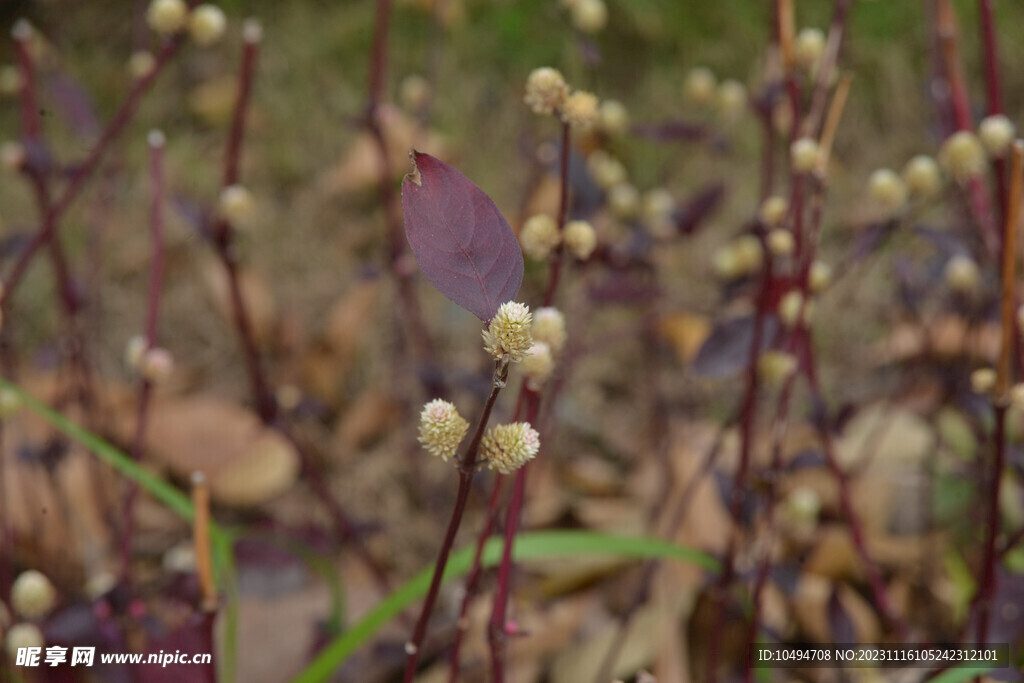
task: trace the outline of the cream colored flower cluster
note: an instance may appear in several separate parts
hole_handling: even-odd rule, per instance
[[[529,423],[523,422],[508,424],[498,425],[490,429],[484,437],[481,446],[481,454],[491,469],[495,469],[504,474],[508,474],[521,467],[535,456],[539,450],[540,444],[539,434]]]
[[[187,28],[188,32],[195,43],[201,46],[211,45],[219,41],[225,33],[227,21],[224,13],[218,6],[210,4],[201,4],[190,11],[185,0],[152,0],[147,10],[146,18],[149,26],[160,35],[173,35]]]
[[[485,350],[496,358],[507,357],[510,362],[521,362],[533,343],[531,333],[532,315],[528,306],[518,302],[510,301],[501,305],[489,324],[487,329],[482,332]]]
[[[435,399],[425,404],[420,414],[419,435],[418,439],[427,452],[446,461],[451,457],[455,456],[458,448],[468,429],[469,424],[458,412],[456,408],[452,403],[439,399]]]
[[[532,71],[527,79],[524,101],[531,110],[538,114],[549,115],[557,113],[562,121],[576,128],[587,129],[599,122],[601,114],[600,102],[596,95],[585,91],[572,91],[560,71],[550,67],[541,67]]]

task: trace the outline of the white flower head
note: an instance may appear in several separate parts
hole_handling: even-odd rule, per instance
[[[941,173],[938,165],[932,157],[925,155],[917,155],[908,161],[902,172],[903,179],[912,195],[924,198],[932,197],[941,189],[942,183]]]
[[[561,110],[561,120],[573,127],[586,130],[598,122],[600,114],[598,97],[590,92],[582,91],[576,91],[567,97]]]
[[[540,389],[554,370],[554,361],[551,349],[547,343],[540,341],[535,341],[525,356],[522,364],[527,383],[530,389],[536,391]]]
[[[450,402],[440,399],[434,399],[424,405],[420,415],[419,434],[418,440],[431,455],[439,457],[446,461],[451,457],[455,457],[456,452],[469,427],[469,423],[459,414],[455,406]]]
[[[527,80],[524,101],[531,110],[538,114],[550,114],[562,107],[569,94],[569,88],[561,73],[556,69],[549,67],[542,67],[532,71]]]
[[[566,342],[567,338],[566,325],[564,315],[555,307],[543,307],[536,310],[533,317],[532,336],[535,341],[546,343],[554,354],[560,353]]]
[[[544,260],[548,258],[554,249],[558,247],[561,241],[561,237],[556,220],[545,214],[538,214],[526,219],[520,231],[519,240],[525,254],[530,257],[537,260]]]
[[[974,133],[967,131],[958,131],[949,137],[941,147],[939,158],[941,166],[959,182],[964,182],[973,176],[982,173],[985,167],[985,154],[982,144]]]
[[[496,469],[503,474],[509,474],[522,466],[536,455],[539,450],[540,442],[538,432],[527,422],[518,422],[513,424],[498,425],[490,429],[484,437],[481,446],[482,455],[492,469]]]
[[[564,241],[567,250],[578,259],[584,261],[588,259],[596,247],[597,241],[595,230],[589,222],[582,220],[574,220],[566,224],[564,230]]]
[[[196,7],[190,15],[188,25],[189,32],[193,40],[200,46],[209,46],[219,41],[225,33],[227,22],[224,12],[214,4],[203,4]]]
[[[185,0],[153,0],[148,7],[146,18],[149,25],[156,32],[163,35],[170,35],[176,33],[184,28],[188,18],[189,10]]]
[[[511,362],[520,362],[533,343],[531,332],[532,315],[528,306],[518,302],[510,301],[501,305],[498,311],[489,323],[488,328],[482,332],[485,350],[494,357],[499,359],[506,355]]]
[[[42,618],[48,614],[56,602],[57,597],[56,590],[51,581],[42,573],[33,569],[21,573],[12,584],[10,593],[12,606],[17,613],[28,619]]]

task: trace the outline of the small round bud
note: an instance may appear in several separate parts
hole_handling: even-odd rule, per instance
[[[579,260],[584,261],[588,259],[596,247],[597,242],[596,233],[589,222],[582,220],[575,220],[567,223],[564,228],[563,238],[566,249]]]
[[[708,67],[695,67],[688,74],[685,81],[684,91],[688,100],[697,105],[706,105],[710,103],[715,94],[717,81],[713,72]]]
[[[236,227],[247,227],[254,213],[254,200],[252,194],[245,186],[235,184],[224,188],[219,196],[217,209],[218,215]]]
[[[528,385],[531,390],[538,391],[551,374],[554,367],[554,361],[551,349],[547,343],[535,341],[528,351],[523,360],[522,367]]]
[[[17,19],[12,26],[11,33],[12,38],[19,41],[23,41],[31,39],[34,31],[31,23],[26,19],[22,17]]]
[[[523,250],[526,255],[537,260],[543,260],[548,259],[554,249],[558,247],[562,239],[556,221],[546,214],[538,214],[526,220],[519,234],[519,240]]]
[[[757,371],[762,381],[768,385],[779,385],[789,377],[797,368],[797,360],[793,355],[780,351],[770,350],[762,353],[758,360]]]
[[[795,326],[800,317],[804,302],[803,294],[796,290],[791,290],[781,297],[778,306],[778,314],[779,318],[787,327],[791,327]]]
[[[19,649],[32,647],[39,648],[43,647],[45,643],[44,637],[41,631],[35,624],[27,623],[14,624],[7,632],[6,641],[6,647],[9,660],[15,661]]]
[[[263,41],[263,30],[261,22],[258,19],[250,18],[243,21],[242,32],[243,42],[250,44],[257,44]]]
[[[24,147],[20,142],[9,141],[0,146],[0,162],[6,171],[16,172],[21,170],[26,160],[26,152]]]
[[[140,361],[140,371],[143,377],[149,381],[155,383],[159,383],[164,381],[169,378],[173,371],[174,367],[173,357],[169,351],[160,347],[155,347],[146,351],[143,355]]]
[[[603,0],[578,0],[571,6],[572,21],[575,28],[584,33],[592,34],[598,32],[604,28],[607,22],[607,8]]]
[[[999,157],[1004,155],[1015,137],[1015,126],[1006,115],[999,114],[984,118],[979,125],[978,135],[985,148],[992,156]]]
[[[574,127],[586,130],[598,122],[599,116],[599,101],[596,95],[585,91],[575,91],[566,98],[561,110],[561,117],[562,121]]]
[[[959,182],[963,182],[976,175],[980,174],[985,169],[985,154],[981,143],[974,133],[967,131],[958,131],[949,137],[942,146],[939,155],[939,161],[943,169]]]
[[[599,124],[602,131],[610,135],[619,134],[627,131],[629,124],[629,116],[628,111],[624,105],[617,100],[608,99],[601,102],[599,109]]]
[[[733,244],[741,274],[751,274],[759,271],[762,266],[764,257],[763,248],[760,240],[754,235],[746,234],[736,238]]]
[[[520,362],[533,343],[531,332],[532,317],[529,307],[522,303],[511,301],[501,305],[498,311],[490,322],[487,330],[482,331],[485,350],[497,359],[507,355],[511,362]]]
[[[797,140],[791,145],[790,152],[791,163],[796,172],[801,173],[806,173],[812,171],[818,165],[820,158],[820,149],[818,143],[814,140],[806,137]]]
[[[812,532],[818,521],[822,505],[821,497],[814,489],[804,486],[792,490],[786,497],[783,504],[783,511],[785,519],[793,526],[795,531],[801,533]]]
[[[527,80],[524,102],[531,110],[538,114],[549,114],[562,107],[569,95],[569,88],[560,72],[550,67],[542,67],[532,71]]]
[[[717,96],[717,105],[719,110],[723,117],[729,120],[734,120],[739,118],[746,110],[747,98],[747,91],[744,85],[738,81],[729,79],[722,82],[718,89]]]
[[[1012,407],[1019,411],[1024,411],[1024,383],[1019,383],[1010,388],[1010,398]]]
[[[44,617],[50,612],[57,600],[56,589],[48,578],[40,572],[33,569],[21,573],[15,580],[11,587],[11,605],[15,611],[25,618],[30,619],[38,619]]]
[[[411,111],[422,111],[427,105],[431,96],[431,90],[430,85],[426,78],[418,74],[412,74],[405,77],[401,82],[399,89],[399,94],[400,100],[405,108]]]
[[[20,91],[22,87],[22,81],[21,74],[17,67],[10,65],[3,65],[0,69],[0,95],[11,96],[17,95]]]
[[[194,8],[189,18],[188,27],[191,38],[199,46],[209,46],[219,41],[225,33],[227,22],[224,12],[218,6],[211,4],[202,4]]]
[[[819,292],[825,289],[831,283],[832,275],[832,266],[822,261],[816,260],[811,263],[808,274],[808,284],[812,292]]]
[[[434,399],[424,405],[420,415],[419,434],[418,439],[428,453],[445,461],[454,456],[469,427],[468,421],[463,418],[452,403],[439,399]]]
[[[564,346],[567,339],[567,334],[564,316],[556,307],[541,307],[534,312],[531,333],[535,342],[542,342],[548,345],[553,353],[558,354]]]
[[[151,129],[147,135],[147,143],[151,148],[158,149],[163,148],[166,143],[166,136],[160,129]]]
[[[124,353],[124,364],[130,369],[136,371],[141,371],[143,354],[145,354],[147,345],[145,338],[141,335],[136,335],[129,339],[126,345]]]
[[[789,230],[782,228],[775,228],[768,233],[767,240],[767,245],[772,254],[776,256],[789,256],[795,251],[795,240],[793,234]]]
[[[641,213],[649,233],[656,238],[668,239],[676,233],[676,227],[674,217],[676,202],[670,192],[663,188],[655,188],[645,193],[643,197]]]
[[[600,150],[591,154],[587,159],[588,168],[596,183],[603,189],[607,190],[626,181],[627,173],[622,163],[606,152]]]
[[[781,225],[788,211],[788,201],[783,197],[774,195],[765,199],[760,206],[758,214],[759,219],[767,226],[772,227],[777,227]]]
[[[128,63],[128,70],[131,76],[136,79],[141,79],[149,75],[154,69],[156,64],[154,56],[149,51],[135,51],[130,57]]]
[[[608,203],[614,214],[620,218],[625,220],[635,217],[638,211],[640,198],[638,192],[634,186],[628,183],[621,183],[611,188],[608,195]]]
[[[902,172],[903,179],[912,195],[924,198],[929,198],[933,196],[941,189],[942,179],[938,164],[932,157],[925,155],[917,155],[908,161]]]
[[[0,420],[12,417],[21,407],[22,403],[18,394],[11,389],[5,387],[0,389]]]
[[[149,25],[154,31],[162,35],[170,35],[176,33],[185,27],[188,16],[188,8],[185,0],[152,0],[148,8],[146,18]]]
[[[731,244],[722,247],[715,252],[712,257],[712,266],[715,273],[719,278],[726,280],[731,280],[739,277],[745,273],[742,270],[735,245]]]
[[[907,189],[902,179],[892,170],[884,168],[875,170],[870,176],[868,184],[868,191],[871,199],[879,205],[887,215],[892,215],[903,206],[907,198]]]
[[[992,391],[996,385],[997,377],[996,371],[992,368],[988,367],[983,367],[975,370],[971,373],[970,378],[971,389],[974,393],[981,394],[986,394]]]
[[[816,67],[824,52],[826,41],[826,37],[822,30],[811,26],[800,31],[795,41],[793,54],[795,63],[805,70],[810,71]]]
[[[944,271],[944,278],[947,285],[951,290],[962,293],[969,293],[976,290],[980,281],[980,272],[977,264],[971,257],[961,254],[956,254],[947,261]]]
[[[491,428],[484,437],[481,446],[481,454],[492,469],[496,469],[503,474],[508,474],[516,470],[534,457],[539,450],[540,441],[538,432],[528,423],[523,422],[500,425]]]

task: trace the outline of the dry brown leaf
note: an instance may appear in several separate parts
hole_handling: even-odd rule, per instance
[[[442,158],[447,156],[442,140],[435,132],[422,129],[417,122],[391,104],[382,104],[379,109],[379,116],[387,145],[389,166],[396,179],[410,170],[409,153],[412,148]],[[319,181],[321,190],[328,195],[341,194],[366,189],[377,185],[380,180],[380,160],[378,144],[370,133],[362,132],[356,138],[341,161],[325,172]]]
[[[820,526],[818,534],[818,542],[804,566],[805,574],[813,574],[836,580],[859,578],[862,572],[858,556],[846,525],[829,524]]]
[[[333,351],[340,361],[343,369],[347,368],[359,347],[364,340],[368,322],[378,302],[381,285],[379,278],[359,280],[351,289],[331,306],[324,325],[323,336],[328,347]]]
[[[657,328],[658,334],[672,346],[680,363],[686,365],[691,362],[710,332],[712,326],[708,317],[682,311],[662,316],[658,319]]]
[[[394,426],[401,414],[401,402],[394,398],[390,393],[372,388],[367,388],[352,404],[342,417],[335,432],[335,441],[338,449],[343,455],[366,446],[380,437]]]
[[[583,494],[597,496],[607,496],[617,494],[623,487],[623,478],[617,468],[606,460],[593,456],[586,455],[571,459],[563,468],[563,478],[564,484],[573,488]]]
[[[993,362],[998,354],[1001,337],[999,324],[989,322],[972,326],[962,317],[951,314],[940,315],[924,327],[917,323],[903,322],[895,324],[888,337],[875,346],[875,358],[877,363],[882,364],[912,360],[924,356],[947,360],[959,357],[965,357],[981,361]]]
[[[147,433],[147,449],[154,460],[184,479],[197,471],[203,472],[208,479],[213,500],[223,504],[241,506],[257,505],[277,496],[296,483],[299,473],[299,457],[292,444],[278,433],[262,425],[255,414],[234,404],[214,397],[198,396],[184,399],[159,401],[154,404]]]
[[[260,345],[267,345],[272,339],[277,326],[277,305],[271,288],[265,277],[250,268],[240,268],[238,276],[242,299],[246,307],[254,337]],[[234,311],[227,274],[222,264],[214,259],[206,259],[202,267],[202,274],[213,304],[217,311],[230,325],[234,326]]]

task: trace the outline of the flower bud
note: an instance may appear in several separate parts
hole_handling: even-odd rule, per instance
[[[757,371],[762,381],[767,385],[778,385],[785,381],[796,369],[797,365],[796,359],[793,355],[780,351],[770,350],[762,353],[758,360]]]
[[[529,423],[523,422],[493,426],[483,438],[481,446],[481,453],[491,468],[497,470],[503,474],[510,474],[519,468],[534,457],[539,450],[539,434]]]
[[[584,261],[588,259],[596,247],[597,242],[596,233],[589,222],[581,220],[575,220],[567,223],[564,228],[563,238],[566,249],[579,260]]]
[[[581,32],[591,34],[599,32],[607,24],[607,8],[603,0],[576,0],[571,9],[573,26]]]
[[[226,220],[235,227],[244,228],[248,226],[254,213],[254,200],[250,191],[244,186],[236,184],[224,188],[219,196],[217,210],[220,217]]]
[[[554,111],[561,108],[569,94],[569,88],[560,72],[550,67],[541,67],[531,72],[527,80],[524,102],[532,111],[538,114],[550,114]]]
[[[188,16],[188,8],[185,0],[152,0],[148,8],[146,18],[149,25],[154,31],[162,35],[170,35],[178,32],[185,26]]]
[[[0,95],[11,96],[17,95],[20,91],[22,87],[22,81],[21,74],[17,67],[10,65],[3,65],[0,69]]]
[[[218,6],[211,4],[202,4],[194,8],[189,18],[189,33],[195,43],[201,46],[209,46],[219,41],[225,33],[227,21],[224,13]]]
[[[754,235],[746,234],[736,238],[733,244],[736,254],[738,260],[738,264],[742,274],[751,274],[759,271],[762,266],[764,256],[761,241]]]
[[[599,101],[596,95],[585,91],[575,91],[566,98],[561,110],[561,120],[573,127],[587,130],[597,123],[599,118]]]
[[[21,170],[26,160],[26,152],[24,147],[20,142],[9,141],[0,146],[0,162],[6,171],[16,172]]]
[[[979,394],[985,394],[989,393],[994,389],[997,379],[996,371],[992,368],[988,367],[983,367],[973,371],[970,376],[970,381],[972,392]]]
[[[832,269],[830,265],[822,261],[814,260],[810,266],[808,274],[808,284],[812,292],[819,292],[826,288],[830,283],[832,278]]]
[[[907,189],[902,179],[892,170],[883,168],[875,171],[871,174],[868,184],[868,191],[871,199],[879,205],[887,215],[892,215],[903,206],[907,198]]]
[[[706,67],[696,67],[688,73],[685,83],[685,96],[693,103],[699,105],[706,105],[710,103],[715,93],[716,85],[716,78],[712,71]]]
[[[587,159],[588,168],[595,181],[602,189],[607,190],[626,181],[627,177],[626,170],[622,163],[606,152],[600,150],[591,154]]]
[[[528,351],[523,360],[522,367],[528,385],[531,390],[538,391],[553,371],[554,361],[550,347],[547,343],[535,341]]]
[[[558,354],[562,349],[567,339],[566,326],[564,316],[556,307],[543,307],[536,310],[533,316],[533,322],[531,330],[532,338],[537,342],[542,342],[547,344],[553,353]]]
[[[786,199],[780,196],[774,195],[765,199],[762,203],[759,209],[758,215],[760,219],[766,226],[773,227],[777,227],[782,224],[788,210],[788,203]]]
[[[134,371],[141,371],[143,354],[145,354],[147,345],[146,340],[142,335],[136,335],[129,339],[126,345],[124,353],[124,362],[127,367]]]
[[[431,95],[431,90],[429,82],[423,76],[416,74],[412,74],[405,77],[401,82],[399,89],[399,96],[402,103],[405,108],[411,111],[419,111],[424,109],[428,103]]]
[[[938,165],[932,157],[925,155],[917,155],[908,161],[902,172],[903,179],[911,194],[923,198],[929,198],[933,196],[941,189],[942,179]]]
[[[1015,126],[1005,115],[999,114],[984,118],[979,125],[978,134],[981,141],[988,152],[995,157],[1000,157],[1004,155],[1015,137]]]
[[[621,183],[611,188],[608,197],[608,202],[610,207],[615,215],[624,220],[630,219],[636,216],[639,208],[639,194],[635,187],[628,183]]]
[[[253,18],[249,18],[244,21],[242,27],[242,33],[243,41],[248,44],[257,44],[263,41],[263,30],[261,22],[257,19]]]
[[[712,267],[716,275],[720,278],[726,280],[731,280],[739,277],[744,274],[741,268],[735,245],[729,244],[722,247],[715,252],[712,257]]]
[[[560,243],[562,238],[559,232],[557,224],[554,219],[545,214],[538,214],[526,220],[519,234],[519,240],[524,252],[530,257],[539,260],[546,260]]]
[[[22,572],[15,580],[11,587],[11,605],[15,611],[25,618],[30,619],[38,619],[47,615],[51,610],[56,602],[57,597],[55,588],[49,579],[42,573],[34,569]]]
[[[44,646],[45,640],[41,631],[35,624],[27,623],[14,624],[7,632],[6,641],[6,647],[8,655],[10,661],[15,661],[19,649],[33,647],[40,648]]]
[[[12,417],[21,407],[22,403],[18,394],[11,389],[5,387],[0,389],[0,420]]]
[[[454,457],[461,442],[469,428],[469,423],[458,412],[452,403],[439,399],[434,399],[424,405],[420,415],[419,434],[418,439],[428,453],[447,461],[449,457]]]
[[[818,521],[822,505],[821,499],[817,491],[809,487],[802,486],[794,489],[785,497],[782,507],[782,513],[785,520],[789,525],[792,531],[798,536],[807,536],[813,533]]]
[[[794,43],[794,60],[796,64],[807,71],[811,71],[816,67],[824,52],[826,41],[823,31],[814,27],[802,28]]]
[[[1019,383],[1010,388],[1010,398],[1012,407],[1018,411],[1024,411],[1024,383]]]
[[[951,290],[962,293],[970,293],[977,289],[980,279],[980,272],[977,264],[971,257],[961,254],[956,254],[947,261],[944,271],[944,277],[947,285]]]
[[[159,383],[164,381],[169,378],[173,371],[174,367],[173,357],[168,350],[158,347],[154,347],[146,351],[143,355],[140,362],[140,371],[143,377],[153,383]]]
[[[800,291],[795,290],[791,290],[781,297],[778,306],[778,314],[779,318],[787,327],[791,327],[795,326],[801,314],[804,302],[803,296]]]
[[[815,169],[819,162],[820,156],[820,149],[818,143],[814,140],[806,137],[797,140],[792,144],[790,150],[791,164],[797,173],[806,173]]]
[[[655,188],[644,193],[641,212],[648,231],[653,237],[666,239],[672,237],[676,231],[674,216],[676,202],[670,192],[663,188]]]
[[[147,50],[133,52],[129,59],[128,65],[128,69],[131,76],[136,79],[141,79],[146,77],[154,70],[156,62],[154,56]]]
[[[616,100],[609,99],[601,102],[599,110],[599,123],[601,130],[610,135],[619,134],[627,131],[629,124],[629,116],[628,111],[622,103]]]
[[[734,120],[740,117],[745,112],[747,101],[747,92],[745,86],[738,81],[729,79],[722,82],[718,89],[717,96],[717,106],[722,116],[728,120]]]
[[[939,161],[944,170],[951,175],[959,182],[964,182],[973,176],[982,173],[985,167],[985,155],[982,145],[974,133],[967,131],[958,131],[949,137],[942,146],[939,155]]]
[[[511,362],[518,362],[522,360],[525,354],[533,344],[531,333],[532,316],[529,307],[519,302],[510,301],[501,305],[498,311],[490,322],[487,330],[483,331],[484,347],[487,352],[496,358],[507,356]]]
[[[795,251],[795,239],[793,235],[789,230],[782,228],[775,228],[768,233],[767,240],[767,245],[772,254],[776,256],[789,256]]]

